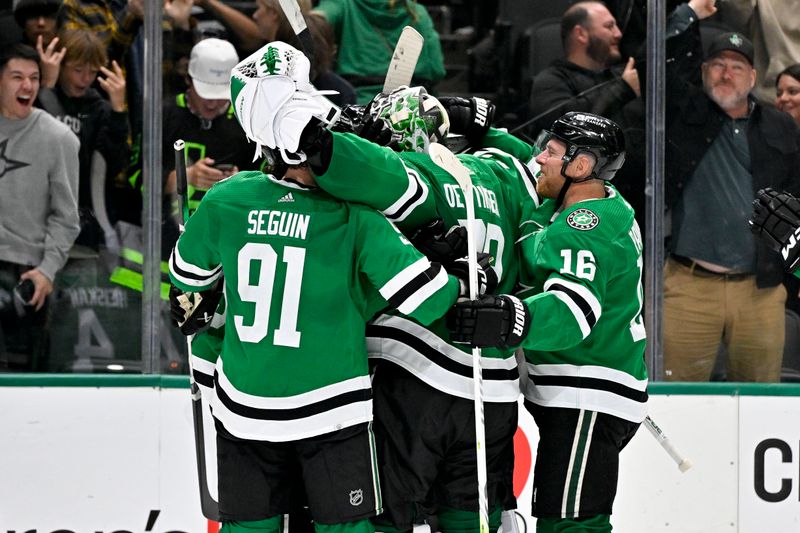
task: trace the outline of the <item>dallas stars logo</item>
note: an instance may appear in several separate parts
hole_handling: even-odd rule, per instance
[[[739,47],[743,44],[743,40],[741,36],[735,33],[729,37],[729,42],[734,46],[738,48]]]
[[[270,46],[267,51],[263,54],[260,65],[265,67],[267,74],[273,75],[278,73],[279,69],[279,65],[282,61],[280,57],[280,51],[278,48]]]
[[[29,166],[29,163],[14,160],[7,158],[5,154],[7,147],[8,139],[1,141],[0,144],[0,178],[4,177],[9,172],[18,168]]]
[[[568,216],[567,221],[568,225],[576,229],[583,231],[587,231],[596,227],[599,223],[599,217],[590,210],[583,208],[574,211]]]

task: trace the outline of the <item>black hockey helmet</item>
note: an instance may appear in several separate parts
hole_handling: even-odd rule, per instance
[[[596,178],[607,181],[612,179],[625,160],[625,143],[623,131],[616,123],[604,117],[590,113],[578,112],[568,112],[554,122],[550,130],[543,131],[536,143],[539,148],[543,150],[547,142],[553,138],[566,143],[566,150],[562,172],[565,176],[566,167],[580,153],[591,153],[596,159],[596,163],[590,176],[584,179]]]

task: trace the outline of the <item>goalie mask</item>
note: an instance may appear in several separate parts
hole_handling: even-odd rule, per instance
[[[580,112],[569,112],[555,121],[549,131],[545,130],[537,137],[536,146],[540,151],[544,150],[548,141],[554,138],[566,144],[566,151],[561,173],[568,181],[583,181],[590,179],[611,180],[625,161],[625,144],[624,135],[620,127],[614,122],[602,116]],[[575,180],[566,175],[566,167],[581,153],[589,153],[595,158],[596,162],[591,174],[587,177],[580,180]]]
[[[333,92],[316,90],[309,80],[310,63],[304,54],[286,43],[277,41],[269,43],[246,58],[231,70],[231,99],[235,115],[248,139],[257,143],[254,160],[262,154],[262,145],[278,152],[285,163],[292,165],[303,163],[307,158],[299,146],[302,130],[314,119],[318,119],[326,128],[335,123],[341,111],[324,96]]]
[[[402,86],[390,93],[381,93],[374,97],[367,107],[366,112],[371,118],[383,120],[389,127],[392,132],[392,141],[399,151],[427,152],[430,142],[436,142],[443,143],[449,131],[449,118],[446,111],[438,99],[428,94],[424,87],[410,87]]]

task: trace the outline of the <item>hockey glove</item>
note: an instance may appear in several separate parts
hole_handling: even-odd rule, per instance
[[[189,292],[185,293],[176,287],[171,285],[169,294],[171,323],[180,329],[181,333],[187,336],[202,332],[209,328],[222,295],[222,290],[216,286],[211,289],[197,293]]]
[[[494,291],[498,284],[498,278],[494,270],[491,266],[494,258],[490,254],[482,252],[477,252],[478,298]],[[461,257],[452,262],[446,269],[448,273],[458,278],[460,282],[459,301],[469,298],[469,278],[468,257]]]
[[[760,237],[768,246],[781,253],[785,270],[790,273],[797,267],[800,259],[800,200],[788,193],[780,193],[770,188],[759,190],[753,204],[753,213],[750,220],[748,221],[752,232]]]
[[[450,129],[452,133],[464,135],[471,147],[478,148],[482,146],[483,138],[489,130],[495,114],[495,106],[491,101],[475,97],[467,99],[460,97],[443,97],[438,98],[446,110],[450,121]]]
[[[363,105],[352,104],[342,107],[340,116],[337,122],[331,126],[331,130],[336,132],[345,133],[357,134],[361,126],[364,114],[365,107]]]
[[[457,259],[467,255],[467,231],[464,226],[456,225],[446,230],[442,219],[435,219],[434,221],[415,230],[409,237],[410,242],[431,261],[441,263],[446,269]]]
[[[365,114],[363,121],[357,132],[358,136],[364,139],[384,147],[388,147],[395,151],[399,151],[399,146],[390,126],[383,119],[375,118]]]
[[[458,302],[450,310],[447,315],[447,326],[451,333],[450,339],[458,343],[464,343],[479,347],[489,347],[506,349],[518,347],[522,343],[529,331],[531,318],[527,307],[518,298],[508,295],[484,295],[481,299]]]

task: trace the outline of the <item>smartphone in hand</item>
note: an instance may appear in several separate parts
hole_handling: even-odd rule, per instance
[[[30,302],[33,297],[35,290],[35,285],[31,279],[25,279],[15,286],[14,291],[15,297],[18,298],[21,303],[26,306],[31,306]]]

